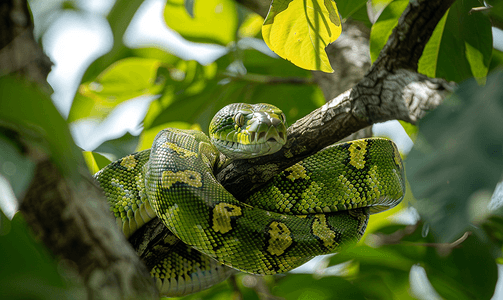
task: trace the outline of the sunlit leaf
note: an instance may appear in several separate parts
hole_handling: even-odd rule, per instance
[[[426,46],[425,51],[419,62],[419,71],[431,77],[440,77],[450,80],[459,82],[473,76],[479,80],[479,83],[483,83],[488,70],[490,60],[492,51],[492,39],[491,24],[487,16],[481,13],[469,13],[471,8],[481,4],[476,0],[467,0],[465,1],[456,1],[451,7],[444,18],[444,22],[440,22],[436,29],[430,41]]]
[[[331,0],[274,0],[262,28],[262,32],[264,40],[271,50],[283,58],[302,68],[310,70],[318,70],[326,72],[333,72],[333,71],[324,48],[330,43],[336,40],[341,33],[341,23],[339,14],[335,3]]]
[[[439,241],[451,241],[457,238],[466,230],[470,222],[487,212],[474,204],[480,201],[488,201],[491,194],[502,175],[503,165],[503,95],[503,73],[499,72],[488,77],[486,86],[480,88],[474,80],[467,81],[460,85],[458,90],[440,106],[421,120],[419,124],[420,131],[414,147],[407,157],[406,164],[407,175],[414,195],[418,201],[415,205],[421,215],[430,225],[431,230]],[[489,198],[484,195],[489,193]]]
[[[409,137],[413,142],[415,141],[419,130],[417,126],[407,122],[403,121],[400,120],[399,122],[402,126],[405,131]]]
[[[153,127],[146,130],[143,130],[139,138],[139,141],[135,151],[140,151],[145,150],[151,148],[155,137],[160,131],[167,128],[189,129],[202,130],[199,126],[183,122],[170,122]]]
[[[162,89],[167,79],[168,78],[158,76],[158,70],[162,63],[158,59],[136,58],[128,58],[117,62],[109,67],[92,82],[85,83],[80,86],[77,94],[73,102],[68,119],[71,122],[84,118],[104,119],[115,107],[125,101],[139,96],[152,95],[159,93]]]
[[[492,37],[491,26],[488,16],[481,13],[469,13],[472,7],[480,6],[480,2],[476,0],[468,0],[455,2],[437,25],[424,50],[418,65],[418,71],[431,77],[440,77],[452,81],[460,82],[471,77],[476,77],[479,83],[483,83],[488,70],[492,49]],[[385,8],[377,21],[372,27],[370,43],[371,60],[375,60],[386,43],[388,38],[409,1],[405,0],[394,0]]]
[[[239,28],[238,33],[239,37],[242,38],[249,37],[253,37],[257,36],[260,32],[262,27],[262,24],[264,20],[260,15],[256,14],[249,14],[245,19]]]
[[[183,37],[189,41],[207,43],[215,43],[225,46],[236,39],[236,35],[238,20],[236,6],[235,2],[231,0],[209,0],[195,1],[193,8],[193,18],[188,14],[184,4],[184,0],[168,0],[164,10],[164,18],[167,26],[176,31]]]
[[[113,36],[113,41],[114,43],[110,51],[94,61],[87,69],[83,75],[81,83],[91,81],[113,63],[121,59],[128,57],[132,55],[131,50],[125,46],[123,37],[130,22],[140,6],[145,0],[117,0],[107,17]]]

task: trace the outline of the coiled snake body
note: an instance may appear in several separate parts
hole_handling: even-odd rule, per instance
[[[216,181],[213,171],[219,162],[220,151],[230,158],[246,158],[269,154],[279,150],[286,141],[285,117],[278,108],[267,104],[231,104],[217,113],[210,124],[210,139],[200,131],[172,129],[165,129],[156,136],[151,149],[135,153],[115,161],[94,175],[104,190],[119,225],[127,237],[157,215],[173,234],[164,240],[165,247],[171,247],[169,255],[150,271],[163,295],[183,295],[201,290],[223,280],[236,269],[253,274],[274,274],[291,270],[315,256],[336,251],[344,244],[357,242],[363,234],[370,214],[398,205],[404,194],[404,176],[401,158],[394,143],[385,139],[373,138],[333,145],[288,168],[268,182],[265,187],[240,203]]]

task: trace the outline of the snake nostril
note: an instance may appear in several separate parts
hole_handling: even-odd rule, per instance
[[[279,137],[282,141],[284,139],[284,135],[283,132],[279,132]]]
[[[266,134],[266,132],[260,132],[258,136],[258,139],[256,140],[261,140],[259,139],[265,138]]]
[[[252,131],[250,134],[250,141],[255,141],[256,132]]]

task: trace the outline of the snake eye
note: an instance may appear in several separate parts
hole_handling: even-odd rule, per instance
[[[282,122],[286,124],[286,117],[284,113],[281,113],[280,118]]]
[[[243,114],[239,112],[237,113],[236,113],[233,119],[236,125],[239,127],[243,126],[244,124],[245,119]]]

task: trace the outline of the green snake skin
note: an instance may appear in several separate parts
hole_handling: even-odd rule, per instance
[[[164,246],[170,247],[170,254],[150,271],[163,295],[178,296],[202,290],[227,278],[235,269],[253,274],[275,274],[292,270],[315,256],[336,251],[346,244],[356,243],[364,233],[369,215],[395,206],[402,200],[405,191],[402,161],[394,142],[377,138],[353,141],[328,147],[285,170],[267,183],[265,187],[241,203],[216,181],[213,171],[219,163],[220,150],[228,156],[233,156],[232,149],[237,149],[237,158],[269,154],[278,150],[286,141],[286,131],[283,112],[273,106],[264,104],[254,106],[235,104],[222,109],[214,118],[210,126],[211,139],[199,131],[172,129],[165,129],[156,136],[151,149],[129,155],[110,164],[95,175],[110,203],[118,224],[127,237],[157,215],[173,234],[164,239]],[[237,144],[252,145],[246,148]]]

